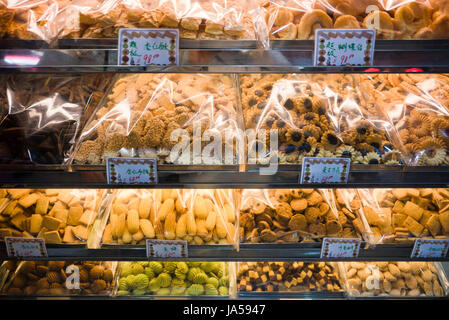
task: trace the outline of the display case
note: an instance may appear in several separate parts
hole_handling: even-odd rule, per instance
[[[248,1],[244,6],[230,1],[208,0],[132,1],[120,0],[112,5],[105,0],[81,5],[59,1],[31,1],[27,4],[0,3],[0,262],[0,299],[35,298],[106,299],[202,298],[327,299],[448,299],[449,255],[430,259],[411,257],[416,238],[449,240],[449,63],[448,1],[276,1]],[[117,32],[121,28],[166,28],[179,30],[179,64],[174,66],[125,66],[118,64]],[[321,29],[376,29],[373,65],[366,66],[314,66],[314,30]],[[108,183],[105,160],[110,157],[156,158],[158,184],[116,185]],[[300,183],[303,157],[347,158],[351,159],[347,183],[313,184]],[[22,260],[8,256],[4,237],[44,238],[47,256]],[[182,259],[147,258],[146,239],[187,241],[189,255]],[[357,238],[361,244],[356,258],[322,258],[323,238]],[[80,271],[79,288],[68,287],[74,269]],[[276,147],[270,141],[269,129],[278,132]],[[174,146],[194,151],[172,155]],[[173,133],[182,132],[174,141]]]

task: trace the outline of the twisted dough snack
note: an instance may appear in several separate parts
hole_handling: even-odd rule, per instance
[[[379,39],[393,39],[395,35],[394,28],[394,22],[388,13],[381,11],[373,11],[365,17],[363,21],[363,28],[374,29],[376,30],[376,37]]]
[[[394,16],[397,25],[400,31],[405,36],[410,36],[415,33],[429,25],[431,18],[431,13],[430,9],[426,6],[415,2],[411,2],[398,8],[395,12]]]
[[[334,24],[334,28],[339,29],[360,29],[360,24],[354,16],[348,15],[342,15],[336,19]]]
[[[311,39],[314,37],[314,33],[316,29],[327,28],[333,28],[333,21],[324,11],[320,10],[313,10],[313,11],[306,13],[302,18],[298,26],[298,39]]]

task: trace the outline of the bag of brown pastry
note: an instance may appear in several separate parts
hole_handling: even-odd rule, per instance
[[[368,242],[372,244],[387,243],[394,242],[395,238],[392,222],[392,212],[387,208],[383,207],[381,203],[382,199],[382,191],[379,189],[355,189],[361,202],[361,205],[358,213],[363,216],[369,227],[366,237]]]
[[[400,146],[397,146],[399,139],[398,134],[389,120],[383,113],[378,112],[376,105],[376,96],[364,91],[364,87],[360,85],[364,76],[343,76],[335,75],[328,78],[327,75],[313,77],[323,86],[327,100],[329,122],[331,123],[335,131],[342,142],[340,145],[335,145],[333,152],[338,158],[344,154],[351,157],[351,163],[368,165],[377,164],[400,165],[404,163]]]
[[[447,98],[449,90],[449,78],[443,74],[414,74],[404,75],[377,75],[379,80],[385,80],[386,84],[378,89],[378,101],[382,107],[384,112],[390,120],[398,134],[403,147],[403,153],[407,156],[409,165],[423,165],[432,166],[447,165],[449,161],[447,154],[449,147],[448,131],[449,127],[449,103]]]
[[[423,296],[438,297],[447,295],[448,291],[448,282],[440,262],[385,262],[342,262],[345,274],[345,287],[350,297],[409,297],[414,298]]]
[[[120,77],[115,83],[110,93],[83,130],[72,159],[74,164],[104,164],[107,157],[126,157],[157,158],[159,164],[196,165],[234,165],[241,162],[243,144],[237,120],[236,103],[236,93],[232,77],[225,75],[174,74],[134,74]]]
[[[328,263],[322,262],[316,263],[298,262],[242,262],[238,263],[237,283],[237,287],[239,294],[243,295],[248,292],[254,293],[255,292],[292,292],[296,293],[305,292],[312,292],[321,293],[319,292],[334,293],[343,292],[343,282],[340,276],[340,272],[336,263]]]
[[[85,295],[98,295],[107,296],[111,295],[114,284],[114,280],[117,262],[65,261],[22,261],[17,268],[12,276],[2,289],[1,293],[7,295],[36,296],[62,296]]]
[[[263,242],[308,242],[319,241],[325,237],[344,237],[342,222],[347,222],[339,219],[335,204],[331,203],[332,199],[328,190],[308,189],[285,189],[273,190],[267,189],[259,192],[244,190],[242,197],[242,203],[240,211],[240,233],[241,241],[254,243]]]
[[[336,205],[336,209],[338,213],[338,218],[343,228],[342,237],[355,238],[361,238],[369,242],[370,227],[363,214],[360,215],[361,201],[357,192],[355,189],[327,189],[331,197],[334,197],[332,203]]]
[[[50,165],[60,165],[65,164],[74,145],[76,134],[81,127],[85,116],[89,114],[90,108],[98,102],[102,96],[102,92],[108,84],[111,75],[101,75],[97,74],[80,76],[76,75],[13,75],[9,76],[5,84],[6,94],[4,107],[7,113],[6,117],[0,124],[0,162],[7,163]]]
[[[379,202],[383,210],[391,211],[395,240],[397,242],[412,242],[419,238],[429,238],[444,239],[449,236],[449,214],[445,205],[449,194],[447,189],[432,189],[428,188],[414,189],[402,189],[381,189],[377,191]]]
[[[43,238],[46,243],[59,244],[79,244],[86,243],[89,248],[96,245],[90,240],[101,221],[100,208],[103,200],[104,190],[86,189],[0,189],[0,238],[8,237]]]

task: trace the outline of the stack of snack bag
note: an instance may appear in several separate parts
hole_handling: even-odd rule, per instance
[[[356,231],[357,223],[348,223],[346,216],[340,216],[333,201],[332,191],[325,189],[285,189],[271,190],[267,189],[257,190],[245,189],[242,194],[240,213],[240,234],[241,242],[257,243],[262,242],[309,242],[320,241],[325,237],[341,237],[356,236],[364,230]]]
[[[268,163],[272,157],[277,156],[280,163],[301,163],[303,157],[338,157],[351,158],[351,163],[370,164],[400,164],[402,156],[394,146],[394,131],[389,121],[377,115],[375,108],[365,100],[364,95],[357,87],[356,78],[351,75],[332,75],[318,76],[294,74],[290,75],[245,75],[240,77],[243,110],[246,129],[252,129],[248,136],[248,163]],[[273,131],[277,134],[277,139],[272,137]]]
[[[428,188],[416,189],[404,189],[381,189],[371,190],[375,195],[381,209],[387,214],[391,215],[395,241],[406,242],[411,242],[419,238],[425,238],[446,239],[449,235],[449,209],[448,205],[449,193],[447,189],[432,189]]]
[[[244,262],[239,264],[239,268],[237,277],[239,293],[250,292],[343,292],[343,284],[340,277],[337,264],[321,262],[317,263],[297,262]]]
[[[400,147],[407,159],[408,165],[425,165],[436,166],[449,164],[449,158],[447,154],[449,149],[449,141],[448,137],[449,129],[449,103],[447,98],[449,93],[449,77],[445,74],[398,74],[361,76],[360,81],[365,91],[369,94],[371,101],[379,107],[380,112],[384,113],[394,127],[400,139]]]
[[[314,39],[316,29],[375,29],[377,39],[446,39],[449,35],[449,2],[436,0],[426,1],[393,1],[371,0],[270,0],[261,2],[264,9],[265,18],[271,39],[298,39],[303,40]]]
[[[157,158],[159,163],[184,165],[201,164],[211,165],[238,164],[243,154],[239,151],[243,145],[239,131],[236,108],[237,103],[236,92],[232,77],[227,75],[173,74],[134,74],[120,77],[115,83],[104,104],[100,106],[81,134],[73,159],[73,164],[104,164],[107,157],[132,157]]]
[[[149,262],[122,262],[120,266],[120,274],[117,285],[116,295],[121,296],[133,295],[138,296],[146,295],[169,296],[229,296],[230,289],[232,286],[231,273],[228,264],[223,262],[162,262],[153,261]]]
[[[76,134],[82,126],[83,121],[94,105],[99,102],[112,76],[107,74],[71,75],[27,75],[17,74],[2,78],[1,83],[5,85],[5,96],[0,92],[2,107],[2,116],[0,124],[0,162],[5,163],[51,165],[60,165],[66,162],[75,143]]]
[[[133,189],[117,190],[113,199],[108,223],[105,228],[102,240],[102,244],[135,244],[144,245],[146,239],[173,240],[184,240],[191,244],[236,244],[236,227],[237,219],[232,190],[218,189],[213,190],[203,189],[190,190],[166,189],[161,190]]]
[[[72,244],[87,243],[93,229],[97,230],[100,220],[100,208],[105,190],[87,189],[0,189],[0,239],[7,237],[43,238],[46,243],[60,244],[65,243]]]
[[[22,261],[18,266],[14,273],[2,289],[1,293],[9,295],[42,296],[59,296],[82,295],[108,295],[112,294],[114,276],[117,264],[117,262],[65,261]]]
[[[345,273],[347,290],[350,297],[415,297],[422,296],[439,297],[447,295],[448,291],[448,282],[439,263],[425,262],[343,262]]]

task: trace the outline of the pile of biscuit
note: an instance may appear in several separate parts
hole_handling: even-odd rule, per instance
[[[114,263],[108,262],[91,262],[85,261],[81,262],[53,261],[24,261],[19,266],[16,272],[3,289],[3,293],[10,295],[62,296],[67,295],[110,295],[112,292],[115,268],[113,267]]]
[[[87,241],[98,215],[100,202],[102,197],[103,190],[87,189],[0,189],[0,238],[9,237],[43,238],[46,243],[60,244],[61,243],[83,243]]]
[[[240,211],[240,237],[242,242],[258,243],[263,242],[279,242],[318,241],[327,236],[332,237],[347,237],[363,233],[361,222],[350,223],[345,215],[339,216],[335,208],[326,195],[324,191],[313,189],[280,189],[278,190],[269,190],[269,199],[252,195],[242,194],[242,205]],[[356,232],[353,228],[360,228]]]
[[[446,239],[449,235],[449,193],[447,189],[429,189],[424,188],[420,189],[385,189],[379,199],[380,205],[386,214],[391,216],[392,223],[395,239],[397,241],[411,241],[415,238],[430,237],[438,239]]]
[[[389,7],[382,2],[377,0],[335,0],[304,2],[292,0],[282,1],[273,0],[261,2],[265,12],[265,17],[269,30],[270,38],[277,39],[298,39],[303,40],[314,39],[316,29],[375,29],[377,39],[430,39],[447,38],[449,32],[448,13],[449,3],[445,1],[432,1],[428,4],[415,1]]]
[[[102,239],[103,244],[145,244],[145,239],[174,240],[184,240],[191,244],[233,244],[235,236],[236,213],[232,199],[232,191],[223,189],[209,190],[188,190],[164,189],[153,191],[142,189],[117,190],[113,200],[108,223],[105,228]]]
[[[417,297],[418,296],[443,296],[445,293],[438,279],[438,273],[432,262],[346,262],[345,266],[348,290],[349,295],[354,296],[370,297],[375,296],[390,296],[394,297],[407,296]]]
[[[331,264],[322,262],[316,263],[294,262],[247,262],[240,263],[237,278],[239,291],[254,292],[285,292],[289,291],[296,292],[305,292],[309,291],[322,292],[324,291],[333,292],[343,291],[339,276],[335,267]]]
[[[236,111],[237,97],[232,78],[228,75],[174,74],[134,74],[122,77],[116,81],[104,104],[99,106],[93,119],[87,124],[82,133],[73,158],[75,164],[103,164],[107,157],[126,157],[157,158],[159,163],[164,163],[184,165],[199,164],[217,165],[224,164],[236,164],[238,160],[238,127]],[[222,147],[222,156],[214,150],[208,153],[204,150],[213,141]]]
[[[382,163],[392,165],[402,163],[402,155],[394,146],[385,127],[385,121],[380,121],[374,117],[378,114],[372,104],[365,101],[352,76],[342,75],[329,75],[329,78],[309,75],[257,75],[252,74],[240,76],[242,103],[246,129],[252,129],[253,133],[248,137],[248,162],[264,163],[270,161],[271,157],[277,156],[280,163],[301,163],[303,157],[338,157],[351,158],[351,163],[378,164]],[[270,135],[272,131],[277,132],[277,144],[273,145]]]

